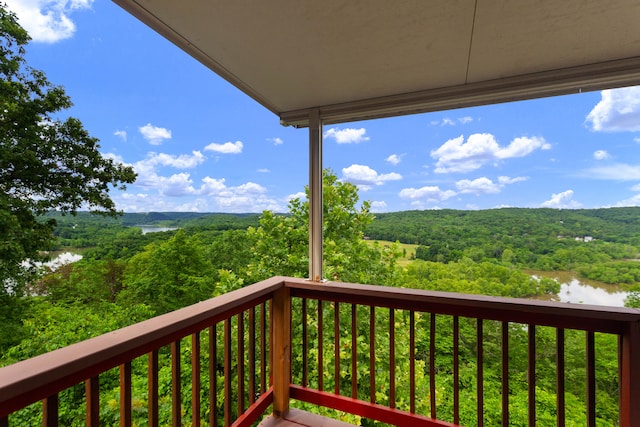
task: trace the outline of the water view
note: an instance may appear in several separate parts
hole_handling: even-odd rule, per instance
[[[161,232],[177,230],[179,228],[173,227],[166,227],[150,225],[136,225],[135,227],[139,228],[142,230],[142,234],[152,233],[157,232]]]
[[[546,277],[551,278],[559,282],[561,286],[560,292],[557,297],[557,301],[572,303],[609,306],[622,307],[627,296],[627,292],[622,291],[620,286],[608,284],[593,280],[577,278],[574,272],[560,271],[553,272],[528,270],[527,273],[537,277]]]

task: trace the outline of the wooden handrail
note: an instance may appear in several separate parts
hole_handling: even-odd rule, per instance
[[[205,328],[219,321],[269,299],[275,291],[283,286],[283,277],[274,277],[241,289],[151,319],[20,362],[0,368],[0,419],[17,410],[53,395],[67,388],[84,381],[145,354]]]
[[[482,337],[482,320],[502,321],[502,345],[508,345],[508,322],[555,327],[561,337],[565,328],[587,331],[593,341],[593,333],[617,334],[620,338],[620,426],[629,427],[640,419],[640,331],[640,310],[537,301],[332,282],[318,283],[288,277],[274,277],[242,289],[79,343],[0,369],[0,426],[7,425],[8,415],[32,403],[45,399],[44,413],[56,426],[58,393],[74,385],[86,382],[88,389],[97,388],[98,375],[120,365],[124,400],[130,399],[130,361],[149,353],[151,386],[157,381],[157,350],[190,336],[199,348],[198,338],[192,335],[209,329],[210,345],[215,358],[215,324],[225,321],[225,330],[230,328],[230,317],[237,315],[249,317],[249,352],[253,351],[256,316],[246,312],[261,304],[260,323],[260,396],[254,401],[256,373],[249,369],[250,381],[247,388],[239,384],[238,393],[250,392],[247,409],[242,396],[238,397],[239,412],[235,422],[244,425],[256,421],[272,402],[275,415],[283,415],[288,409],[289,399],[304,396],[311,401],[328,403],[347,408],[355,401],[362,412],[384,420],[401,412],[394,408],[394,401],[386,408],[372,396],[359,396],[355,386],[362,380],[353,374],[349,396],[340,397],[338,386],[330,396],[323,388],[322,375],[318,380],[318,390],[309,389],[306,373],[301,385],[292,385],[291,352],[300,351],[291,347],[291,298],[302,298],[304,302],[303,318],[308,319],[306,299],[318,301],[318,336],[322,336],[322,321],[323,301],[327,301],[338,307],[344,303],[351,304],[351,330],[355,328],[357,306],[369,306],[371,319],[378,306],[392,318],[394,310],[408,310],[413,320],[413,312],[430,313],[430,376],[434,376],[435,315],[452,316],[454,340],[458,334],[458,317],[478,319],[478,337]],[[410,426],[412,416],[430,425],[451,425],[414,414],[412,409],[402,415]],[[431,416],[436,419],[435,382],[430,382]],[[265,351],[269,352],[271,381],[268,385],[265,373]],[[266,313],[264,303],[271,299],[269,325],[265,324]],[[157,423],[157,395],[149,413]],[[455,399],[457,399],[457,367],[456,362],[453,373]],[[98,409],[98,391],[91,391],[94,410]],[[318,360],[322,366],[322,342],[318,342]],[[345,342],[334,338],[334,351]],[[454,341],[453,358],[458,359],[458,346]],[[332,334],[339,336],[341,329],[335,323]],[[458,423],[458,409],[455,405],[453,423]],[[369,338],[376,340],[371,320]],[[269,345],[264,344],[268,325],[270,336]],[[535,326],[529,332],[535,346]],[[350,365],[352,369],[357,363],[353,352]],[[255,354],[248,353],[248,360],[254,364]],[[508,348],[502,352],[502,359],[508,359]],[[504,419],[508,419],[508,402],[502,399],[507,412]],[[237,342],[239,351],[245,352],[243,343]],[[309,345],[305,334],[303,347],[305,351]],[[238,370],[238,379],[245,376],[245,371]],[[128,406],[121,415],[128,420]],[[339,321],[339,315],[334,311],[333,322]],[[243,321],[238,317],[239,328],[244,329]],[[306,372],[308,361],[305,355],[303,365]],[[232,370],[228,360],[224,371]],[[215,383],[209,390],[215,397]],[[481,393],[478,397],[480,409],[483,397]],[[231,398],[226,403],[231,414]],[[194,402],[193,411],[198,412],[198,404]],[[217,416],[213,407],[211,420]],[[409,400],[417,399],[413,391]],[[357,342],[351,337],[351,348]],[[230,342],[224,353],[231,351]],[[529,351],[535,357],[535,347]]]

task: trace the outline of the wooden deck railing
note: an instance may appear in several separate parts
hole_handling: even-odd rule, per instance
[[[66,390],[84,383],[85,418],[80,424],[97,426],[110,410],[100,398],[100,379],[114,368],[119,370],[118,424],[130,427],[142,411],[145,424],[200,425],[250,425],[270,409],[279,416],[291,406],[316,405],[391,424],[435,426],[466,425],[522,425],[520,403],[525,395],[525,423],[549,425],[549,419],[539,419],[541,404],[548,404],[548,394],[538,395],[553,382],[555,414],[553,423],[562,426],[577,419],[592,427],[598,422],[599,397],[604,386],[618,387],[619,426],[640,426],[640,311],[631,309],[616,309],[339,283],[316,284],[300,279],[276,277],[231,293],[7,367],[0,368],[0,427],[19,425],[20,411],[40,400],[43,426],[72,425],[57,412]],[[140,366],[145,364],[147,391],[144,397],[131,396]],[[584,388],[579,411],[565,402],[565,391]],[[600,366],[614,364],[615,384],[602,384]],[[582,360],[580,373],[566,370],[567,361]],[[144,410],[132,410],[133,399],[146,401]],[[159,374],[170,370],[170,380]]]

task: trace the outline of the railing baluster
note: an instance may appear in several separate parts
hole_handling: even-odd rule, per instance
[[[130,427],[132,424],[132,405],[131,400],[132,396],[131,363],[130,361],[120,365],[120,427]]]
[[[200,358],[200,334],[195,332],[192,336],[192,349],[191,358],[192,372],[191,379],[192,395],[191,397],[192,427],[200,427],[200,411],[201,407],[200,400],[201,382],[200,375],[201,371]]]
[[[483,385],[484,383],[483,379],[484,375],[483,354],[483,320],[479,317],[477,320],[477,337],[476,341],[477,349],[477,399],[477,426],[482,427],[484,424],[484,402]]]
[[[587,405],[587,423],[588,427],[596,427],[596,389],[595,366],[595,336],[594,332],[588,331],[586,334],[586,383]]]
[[[564,329],[558,327],[556,330],[556,389],[557,423],[557,427],[565,427],[565,354]]]
[[[536,381],[536,329],[535,325],[528,324],[528,329],[528,422],[530,427],[535,427],[536,423],[536,397],[535,393]]]
[[[334,394],[340,394],[340,310],[339,302],[335,302],[334,305]]]
[[[158,384],[159,358],[159,353],[157,349],[149,353],[148,354],[148,419],[149,427],[158,427],[159,423],[159,415],[158,411],[159,407]]]
[[[244,365],[245,367],[244,340],[244,312],[242,312],[237,315],[237,357],[236,355],[237,363],[237,413],[239,417],[244,412],[245,384]]]
[[[410,362],[409,373],[410,387],[409,385],[410,393],[410,413],[415,413],[415,356],[415,313],[412,309],[409,314],[410,315],[409,324],[410,322],[409,331],[409,360]]]
[[[262,303],[260,306],[261,315],[260,326],[260,344],[261,352],[260,350],[261,382],[261,393],[265,393],[267,389],[267,369],[266,365],[267,357],[267,347],[266,343],[267,337],[266,327],[267,323],[267,317],[266,303]]]
[[[43,427],[56,427],[59,425],[58,416],[58,408],[59,400],[58,393],[50,396],[43,400]],[[8,421],[5,417],[5,419],[7,422],[4,426],[0,419],[0,427],[8,427]]]
[[[249,334],[248,365],[249,369],[248,388],[249,406],[255,402],[256,387],[255,386],[256,366],[255,345],[255,308],[252,306],[249,310]]]
[[[355,304],[352,304],[351,307],[351,383],[352,387],[351,398],[357,399],[358,395],[357,390],[357,327],[357,308]]]
[[[430,313],[430,339],[429,360],[429,377],[430,399],[430,406],[431,418],[436,418],[436,394],[435,371],[435,356],[436,348],[435,344],[436,324],[436,318],[435,313]]]
[[[176,340],[171,343],[171,361],[172,383],[172,426],[182,426],[181,413],[181,374],[180,351],[180,340]]]
[[[208,364],[209,382],[209,425],[212,427],[217,427],[217,359],[217,325],[214,324],[208,328],[209,336],[209,360]]]
[[[318,391],[324,391],[323,382],[324,377],[323,356],[323,334],[323,301],[318,299],[318,368],[317,372],[318,378]]]
[[[302,330],[302,386],[307,388],[308,382],[308,338],[307,315],[307,298],[302,298],[301,314]]]
[[[99,396],[100,392],[99,387],[99,377],[97,376],[86,380],[85,384],[86,404],[86,427],[99,427],[100,423],[100,401]]]
[[[375,306],[371,305],[370,308],[370,314],[369,337],[369,360],[370,382],[370,402],[374,404],[376,401],[376,380],[375,351],[376,347],[375,340],[375,330],[376,326],[375,311]]]
[[[454,424],[459,424],[460,420],[459,407],[459,316],[453,316],[453,395],[454,403],[453,407],[454,413]]]
[[[502,385],[502,426],[509,426],[509,322],[502,322],[501,325],[502,357],[502,372],[501,377]]]
[[[627,322],[621,337],[619,347],[619,370],[620,374],[619,378],[620,386],[620,427],[629,427],[637,423],[640,418],[640,389],[640,365],[637,360],[640,360],[640,322]]]
[[[389,350],[389,407],[394,410],[395,407],[396,398],[395,391],[395,313],[393,308],[391,308],[389,314],[389,335],[390,337]]]
[[[224,423],[225,427],[231,426],[232,420],[232,407],[231,384],[231,369],[232,371],[231,352],[232,341],[231,332],[231,321],[228,317],[224,322],[224,397]]]

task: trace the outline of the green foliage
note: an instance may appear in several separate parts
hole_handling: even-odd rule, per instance
[[[165,242],[151,244],[144,251],[137,254],[130,259],[124,272],[123,289],[119,294],[117,300],[121,304],[127,304],[146,303],[152,308],[155,314],[162,314],[211,297],[214,291],[214,285],[216,281],[212,265],[204,255],[202,251],[197,237],[187,237],[183,230],[179,230],[174,236]]]
[[[326,278],[330,280],[361,283],[394,285],[398,283],[398,273],[395,266],[401,252],[397,245],[388,246],[368,245],[364,239],[366,229],[373,221],[374,217],[370,212],[369,203],[365,201],[358,207],[359,198],[356,185],[345,182],[340,182],[330,170],[323,170],[323,249],[324,261],[323,270]],[[289,205],[289,215],[277,215],[270,212],[264,212],[260,220],[260,227],[249,229],[248,234],[253,243],[253,250],[258,260],[250,266],[250,279],[255,281],[276,275],[283,275],[295,277],[308,277],[308,242],[309,236],[308,215],[309,203],[294,198]]]
[[[109,197],[110,188],[133,182],[136,177],[133,169],[106,158],[99,151],[98,140],[90,136],[77,118],[59,119],[61,111],[71,108],[71,101],[62,88],[51,84],[42,72],[27,66],[25,58],[25,47],[29,40],[28,34],[21,28],[13,14],[0,4],[0,243],[0,293],[21,294],[20,286],[33,276],[33,270],[24,270],[22,261],[40,259],[40,251],[49,249],[53,240],[52,231],[56,222],[51,220],[41,221],[37,217],[52,209],[65,213],[74,213],[81,207],[112,215],[116,214],[114,202]]]

